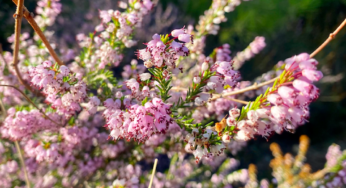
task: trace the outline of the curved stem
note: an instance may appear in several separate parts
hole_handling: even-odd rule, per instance
[[[334,39],[339,32],[346,24],[346,18],[333,33],[332,32],[323,44],[322,44],[312,53],[310,55],[311,59],[313,57],[323,49],[330,41]]]
[[[212,101],[223,97],[235,95],[243,93],[248,91],[255,90],[259,89],[259,88],[264,86],[276,82],[274,81],[280,77],[276,77],[268,81],[258,84],[256,83],[251,86],[248,87],[243,89],[231,92],[221,95],[214,94],[216,95],[208,100],[211,101]],[[331,40],[335,38],[335,37],[339,32],[346,24],[346,18],[334,32],[330,34],[329,38],[311,54],[310,55],[311,59],[313,57],[323,49]],[[178,87],[174,87],[171,89],[178,91],[184,91],[187,89]]]
[[[20,161],[24,174],[27,187],[30,188],[30,186],[31,188],[29,179],[28,174],[26,168],[26,167],[23,156],[21,150],[20,146],[19,145],[18,141],[15,141],[15,145],[18,152],[18,154]]]
[[[50,54],[59,65],[64,65],[64,63],[60,60],[58,56],[53,49],[48,41],[39,27],[33,17],[33,13],[30,13],[27,9],[27,8],[23,6],[23,12],[24,18],[26,18],[29,23],[40,38],[48,50]],[[18,0],[12,0],[17,6],[18,4]],[[19,0],[20,1],[22,0]]]
[[[54,121],[48,116],[47,116],[43,110],[39,108],[36,104],[33,103],[27,95],[18,88],[16,86],[8,85],[4,85],[0,84],[0,86],[9,87],[14,88],[15,89],[23,95],[30,104],[32,104],[35,108],[39,110],[39,112],[43,114],[45,118],[49,119],[52,122],[59,126],[61,126],[61,125]]]
[[[33,90],[23,79],[20,72],[18,68],[18,58],[19,48],[21,29],[21,25],[23,14],[24,0],[19,0],[18,5],[16,11],[17,12],[13,15],[15,19],[15,34],[14,43],[13,56],[13,60],[12,65],[16,73],[18,79],[20,83],[24,85],[27,89],[33,92]],[[0,50],[0,53],[2,53],[2,50]]]
[[[239,103],[247,105],[249,102],[247,101],[245,101],[233,98],[227,98],[227,100],[233,101]]]
[[[233,98],[228,98],[228,100],[229,100],[243,104],[247,105],[248,103],[249,102],[245,101]],[[187,89],[185,88],[177,87],[173,87],[172,90],[179,91],[187,91]],[[221,96],[217,94],[213,94],[216,95],[220,98],[222,98],[218,96]],[[210,98],[209,101],[212,101]],[[222,95],[225,96],[227,95]],[[212,99],[215,100],[217,99]],[[227,96],[229,96],[228,94]]]
[[[258,84],[256,83],[251,86],[247,87],[246,88],[231,92],[225,94],[217,95],[209,99],[209,101],[212,101],[217,99],[220,98],[224,97],[229,96],[240,94],[248,91],[255,90],[256,90],[264,86],[275,82],[275,80],[279,78],[280,77],[276,77],[268,81]]]

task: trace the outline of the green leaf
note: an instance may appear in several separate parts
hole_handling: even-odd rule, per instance
[[[68,124],[72,126],[73,125],[75,124],[75,117],[73,116],[69,119]]]
[[[148,99],[148,97],[144,97],[146,98],[142,101],[142,106],[143,106],[147,103]]]

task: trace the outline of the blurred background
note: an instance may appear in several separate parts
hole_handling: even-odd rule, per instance
[[[245,1],[233,12],[227,14],[228,21],[221,24],[220,34],[216,36],[208,36],[205,53],[209,54],[214,48],[226,43],[230,44],[233,55],[242,50],[257,36],[265,36],[267,46],[259,55],[247,62],[240,70],[244,80],[252,80],[269,70],[279,61],[303,52],[312,53],[346,17],[346,0],[253,0]],[[249,142],[247,147],[235,156],[241,161],[241,167],[247,168],[250,162],[256,164],[259,172],[258,179],[270,178],[271,170],[268,163],[273,158],[269,149],[270,143],[276,142],[281,146],[284,153],[289,152],[296,154],[300,135],[305,134],[310,138],[311,144],[307,156],[307,161],[314,171],[323,167],[328,146],[333,143],[339,144],[342,149],[346,149],[346,40],[346,28],[344,28],[330,44],[315,57],[319,62],[319,67],[326,77],[317,84],[321,91],[320,98],[311,105],[310,122],[299,128],[294,134],[286,132],[280,135],[276,134],[268,139],[260,138]],[[53,38],[60,48],[75,48],[75,34],[92,32],[95,25],[99,23],[98,14],[98,9],[117,9],[117,1],[113,0],[84,1],[74,0],[61,0],[63,5],[62,12],[58,17],[55,25],[48,30],[54,30]],[[157,7],[144,20],[143,27],[136,32],[136,38],[143,42],[149,40],[154,33],[168,33],[171,29],[198,23],[198,19],[211,4],[211,0],[160,0]],[[0,0],[0,42],[5,50],[11,50],[6,38],[13,34],[14,24],[13,14],[16,6],[9,0]],[[134,57],[135,48],[126,51],[126,57],[121,65],[127,64]],[[25,0],[25,6],[31,11],[35,11],[37,0]],[[25,19],[23,29],[33,34]],[[114,70],[116,74],[122,70],[121,66]],[[76,47],[74,52],[79,53]]]

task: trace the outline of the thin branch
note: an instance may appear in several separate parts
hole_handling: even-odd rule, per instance
[[[276,82],[274,81],[280,77],[277,77],[270,80],[259,84],[255,83],[254,84],[254,85],[248,87],[240,90],[231,92],[221,95],[216,95],[212,98],[209,99],[209,101],[212,101],[223,97],[235,95],[243,93],[248,91],[255,90],[259,89],[259,88],[264,86]],[[311,54],[310,53],[310,58],[314,57],[317,53],[318,53],[332,40],[333,40],[338,33],[346,24],[346,18],[334,32],[330,34],[329,38],[320,46]],[[185,91],[186,89],[178,87],[174,87],[171,89],[178,91]]]
[[[25,179],[27,187],[30,188],[30,186],[31,188],[29,179],[28,174],[26,168],[26,167],[23,156],[21,150],[20,146],[19,145],[18,141],[15,141],[15,145],[18,152],[19,157],[21,164],[22,168],[24,172]]]
[[[247,105],[248,103],[249,102],[237,99],[232,98],[228,98],[228,100],[236,102]],[[179,91],[187,91],[187,89],[186,88],[178,87],[173,87],[172,90]],[[217,94],[213,94],[218,96],[220,95]],[[204,93],[206,93],[205,91]],[[208,92],[207,94],[209,94]]]
[[[1,121],[5,119],[7,115],[7,113],[1,98],[0,99],[0,103],[1,113],[2,111],[1,115],[2,117],[1,116]]]
[[[227,98],[227,100],[233,101],[239,103],[247,105],[249,102],[247,101],[245,101],[233,98]]]
[[[311,59],[313,57],[323,49],[328,43],[334,39],[339,32],[346,24],[346,18],[333,33],[332,32],[323,44],[322,44],[312,53],[310,55]]]
[[[179,86],[175,86],[171,88],[171,90],[178,91],[188,91],[188,89],[187,88],[177,87]]]
[[[24,18],[26,18],[29,23],[40,38],[48,50],[50,54],[59,65],[64,65],[64,63],[60,60],[58,56],[53,49],[48,41],[39,27],[33,17],[33,13],[30,13],[24,5],[23,10]],[[17,5],[18,5],[18,0],[11,0]]]
[[[48,116],[47,116],[43,110],[39,108],[36,104],[33,103],[27,95],[18,88],[16,86],[8,85],[4,85],[0,84],[0,86],[9,87],[14,88],[15,89],[23,95],[29,103],[33,105],[35,108],[39,110],[39,112],[43,114],[45,118],[49,119],[52,122],[59,126],[63,126],[54,121]]]
[[[18,57],[20,40],[21,30],[21,25],[23,14],[24,0],[19,0],[18,6],[17,7],[15,15],[14,13],[15,23],[15,37],[14,42],[13,57],[13,61],[11,65],[12,65],[15,71],[17,77],[20,83],[25,86],[25,88],[35,93],[35,90],[32,88],[30,86],[22,77],[18,67]],[[0,49],[0,53],[2,54],[2,49]]]
[[[13,59],[13,65],[16,66],[18,61],[19,44],[20,40],[21,28],[21,23],[23,15],[23,10],[24,0],[19,0],[17,7],[16,12],[13,16],[15,19],[15,37],[14,42]]]
[[[151,188],[152,184],[156,169],[157,165],[158,159],[155,159],[155,160],[152,173],[150,182],[148,188]]]
[[[280,77],[276,77],[268,81],[258,84],[256,83],[251,86],[247,87],[246,88],[231,92],[225,94],[217,95],[209,99],[209,101],[212,101],[217,99],[220,98],[224,97],[229,96],[240,94],[248,91],[255,90],[256,90],[264,86],[272,83],[275,82],[276,79]]]

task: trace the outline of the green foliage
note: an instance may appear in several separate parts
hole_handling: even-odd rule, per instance
[[[159,83],[159,85],[157,85],[157,87],[159,90],[160,91],[159,94],[164,102],[171,97],[168,93],[172,87],[170,84],[172,79],[171,75],[170,78],[167,80],[165,79],[163,75],[163,70],[158,68],[151,68],[147,70],[151,73],[152,73],[153,77],[153,79]],[[170,74],[169,72],[168,74]]]
[[[86,78],[86,82],[89,88],[96,90],[100,89],[102,90],[101,99],[106,99],[112,97],[113,93],[112,92],[112,88],[120,88],[121,86],[122,85],[117,85],[117,81],[115,77],[113,76],[113,72],[108,70],[102,69],[101,70],[97,70],[95,71],[89,72]]]

